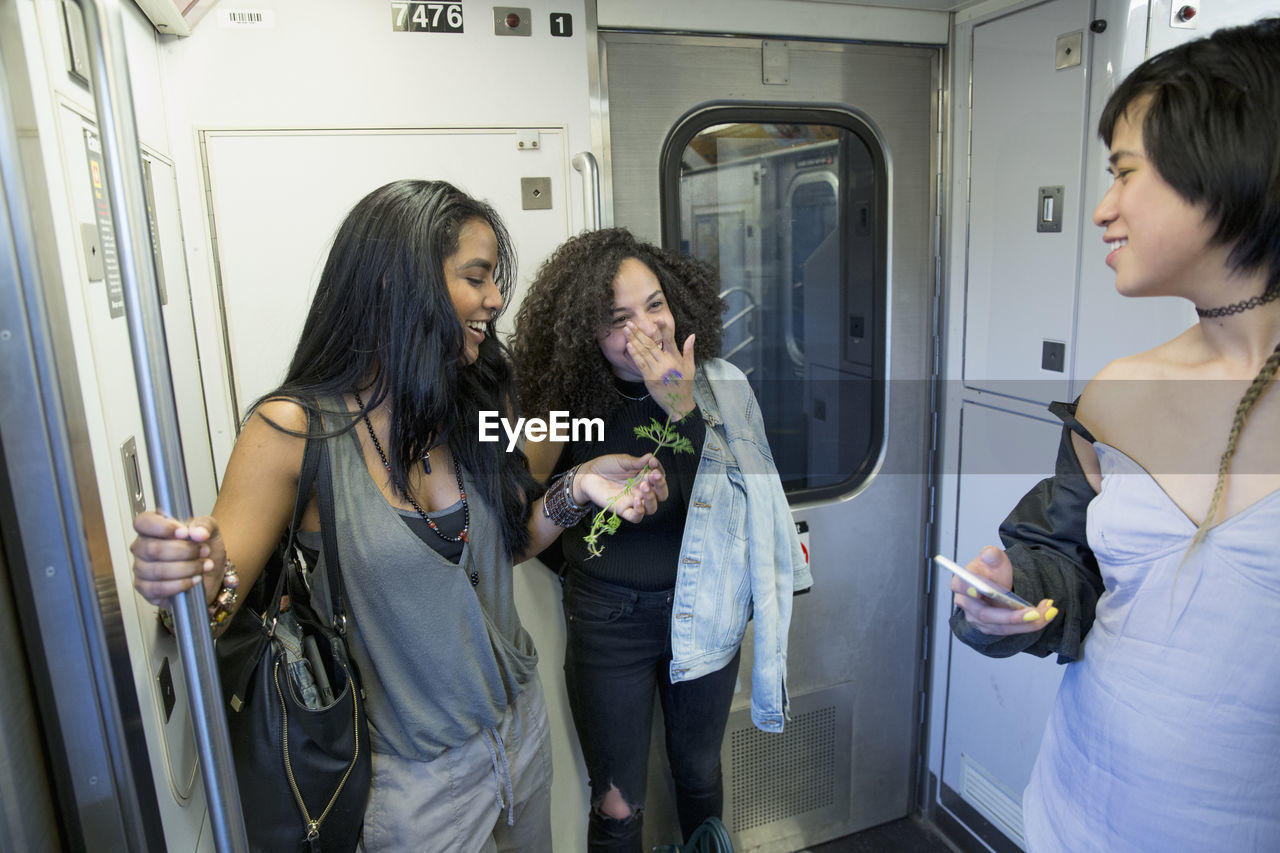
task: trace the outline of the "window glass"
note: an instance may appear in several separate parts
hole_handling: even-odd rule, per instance
[[[741,107],[703,113],[672,130],[663,159],[664,233],[669,243],[717,268],[726,305],[722,355],[746,373],[760,404],[774,458],[789,493],[816,497],[850,490],[869,475],[881,447],[883,414],[884,197],[883,160],[870,133],[852,116],[837,115],[837,121],[774,121],[766,112],[747,116]]]

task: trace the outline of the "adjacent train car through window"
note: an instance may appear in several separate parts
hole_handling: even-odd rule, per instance
[[[887,184],[884,154],[874,134],[856,115],[842,110],[725,106],[696,109],[674,126],[662,153],[662,226],[664,242],[717,267],[726,301],[723,355],[745,372],[759,400],[775,460],[792,500],[824,498],[852,491],[870,476],[882,451],[886,363],[886,233]]]

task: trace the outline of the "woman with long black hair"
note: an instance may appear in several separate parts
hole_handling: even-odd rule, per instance
[[[478,440],[480,412],[511,413],[514,399],[511,368],[493,327],[516,276],[509,234],[492,208],[444,182],[404,180],[378,188],[354,206],[336,236],[284,383],[254,405],[237,441],[212,514],[183,523],[148,512],[135,519],[135,586],[156,604],[202,584],[214,623],[222,624],[235,603],[225,589],[251,587],[290,521],[311,419],[320,422],[331,460],[339,559],[351,622],[349,642],[363,680],[373,753],[373,781],[361,845],[367,850],[550,850],[550,754],[545,704],[537,677],[535,650],[514,609],[512,565],[537,553],[592,504],[609,502],[632,522],[653,511],[667,489],[659,466],[620,496],[625,483],[654,460],[622,455],[595,458],[547,491],[530,476],[523,453]],[[301,522],[303,544],[319,545],[319,512],[313,497]]]

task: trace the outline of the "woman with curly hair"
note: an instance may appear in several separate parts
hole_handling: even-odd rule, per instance
[[[526,446],[532,472],[542,480],[559,471],[571,483],[582,462],[600,453],[644,450],[636,429],[671,424],[688,443],[684,453],[660,450],[670,494],[653,515],[610,536],[604,546],[584,540],[590,519],[565,534],[561,575],[567,630],[565,669],[570,704],[590,780],[589,849],[639,851],[654,691],[661,701],[679,821],[686,840],[708,817],[719,817],[723,802],[720,749],[736,682],[741,643],[748,619],[755,614],[752,718],[761,729],[780,732],[786,715],[786,640],[793,591],[811,583],[753,394],[743,373],[719,357],[722,306],[716,273],[704,264],[639,240],[625,229],[605,229],[572,237],[545,262],[521,304],[513,342],[520,405],[530,415],[564,411],[574,418],[603,418],[603,442],[535,443]]]

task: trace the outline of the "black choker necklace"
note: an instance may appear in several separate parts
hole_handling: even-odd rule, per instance
[[[1268,287],[1263,293],[1242,301],[1228,305],[1209,309],[1196,308],[1196,312],[1200,318],[1216,318],[1238,314],[1268,303],[1280,298],[1280,285],[1274,285]]]

